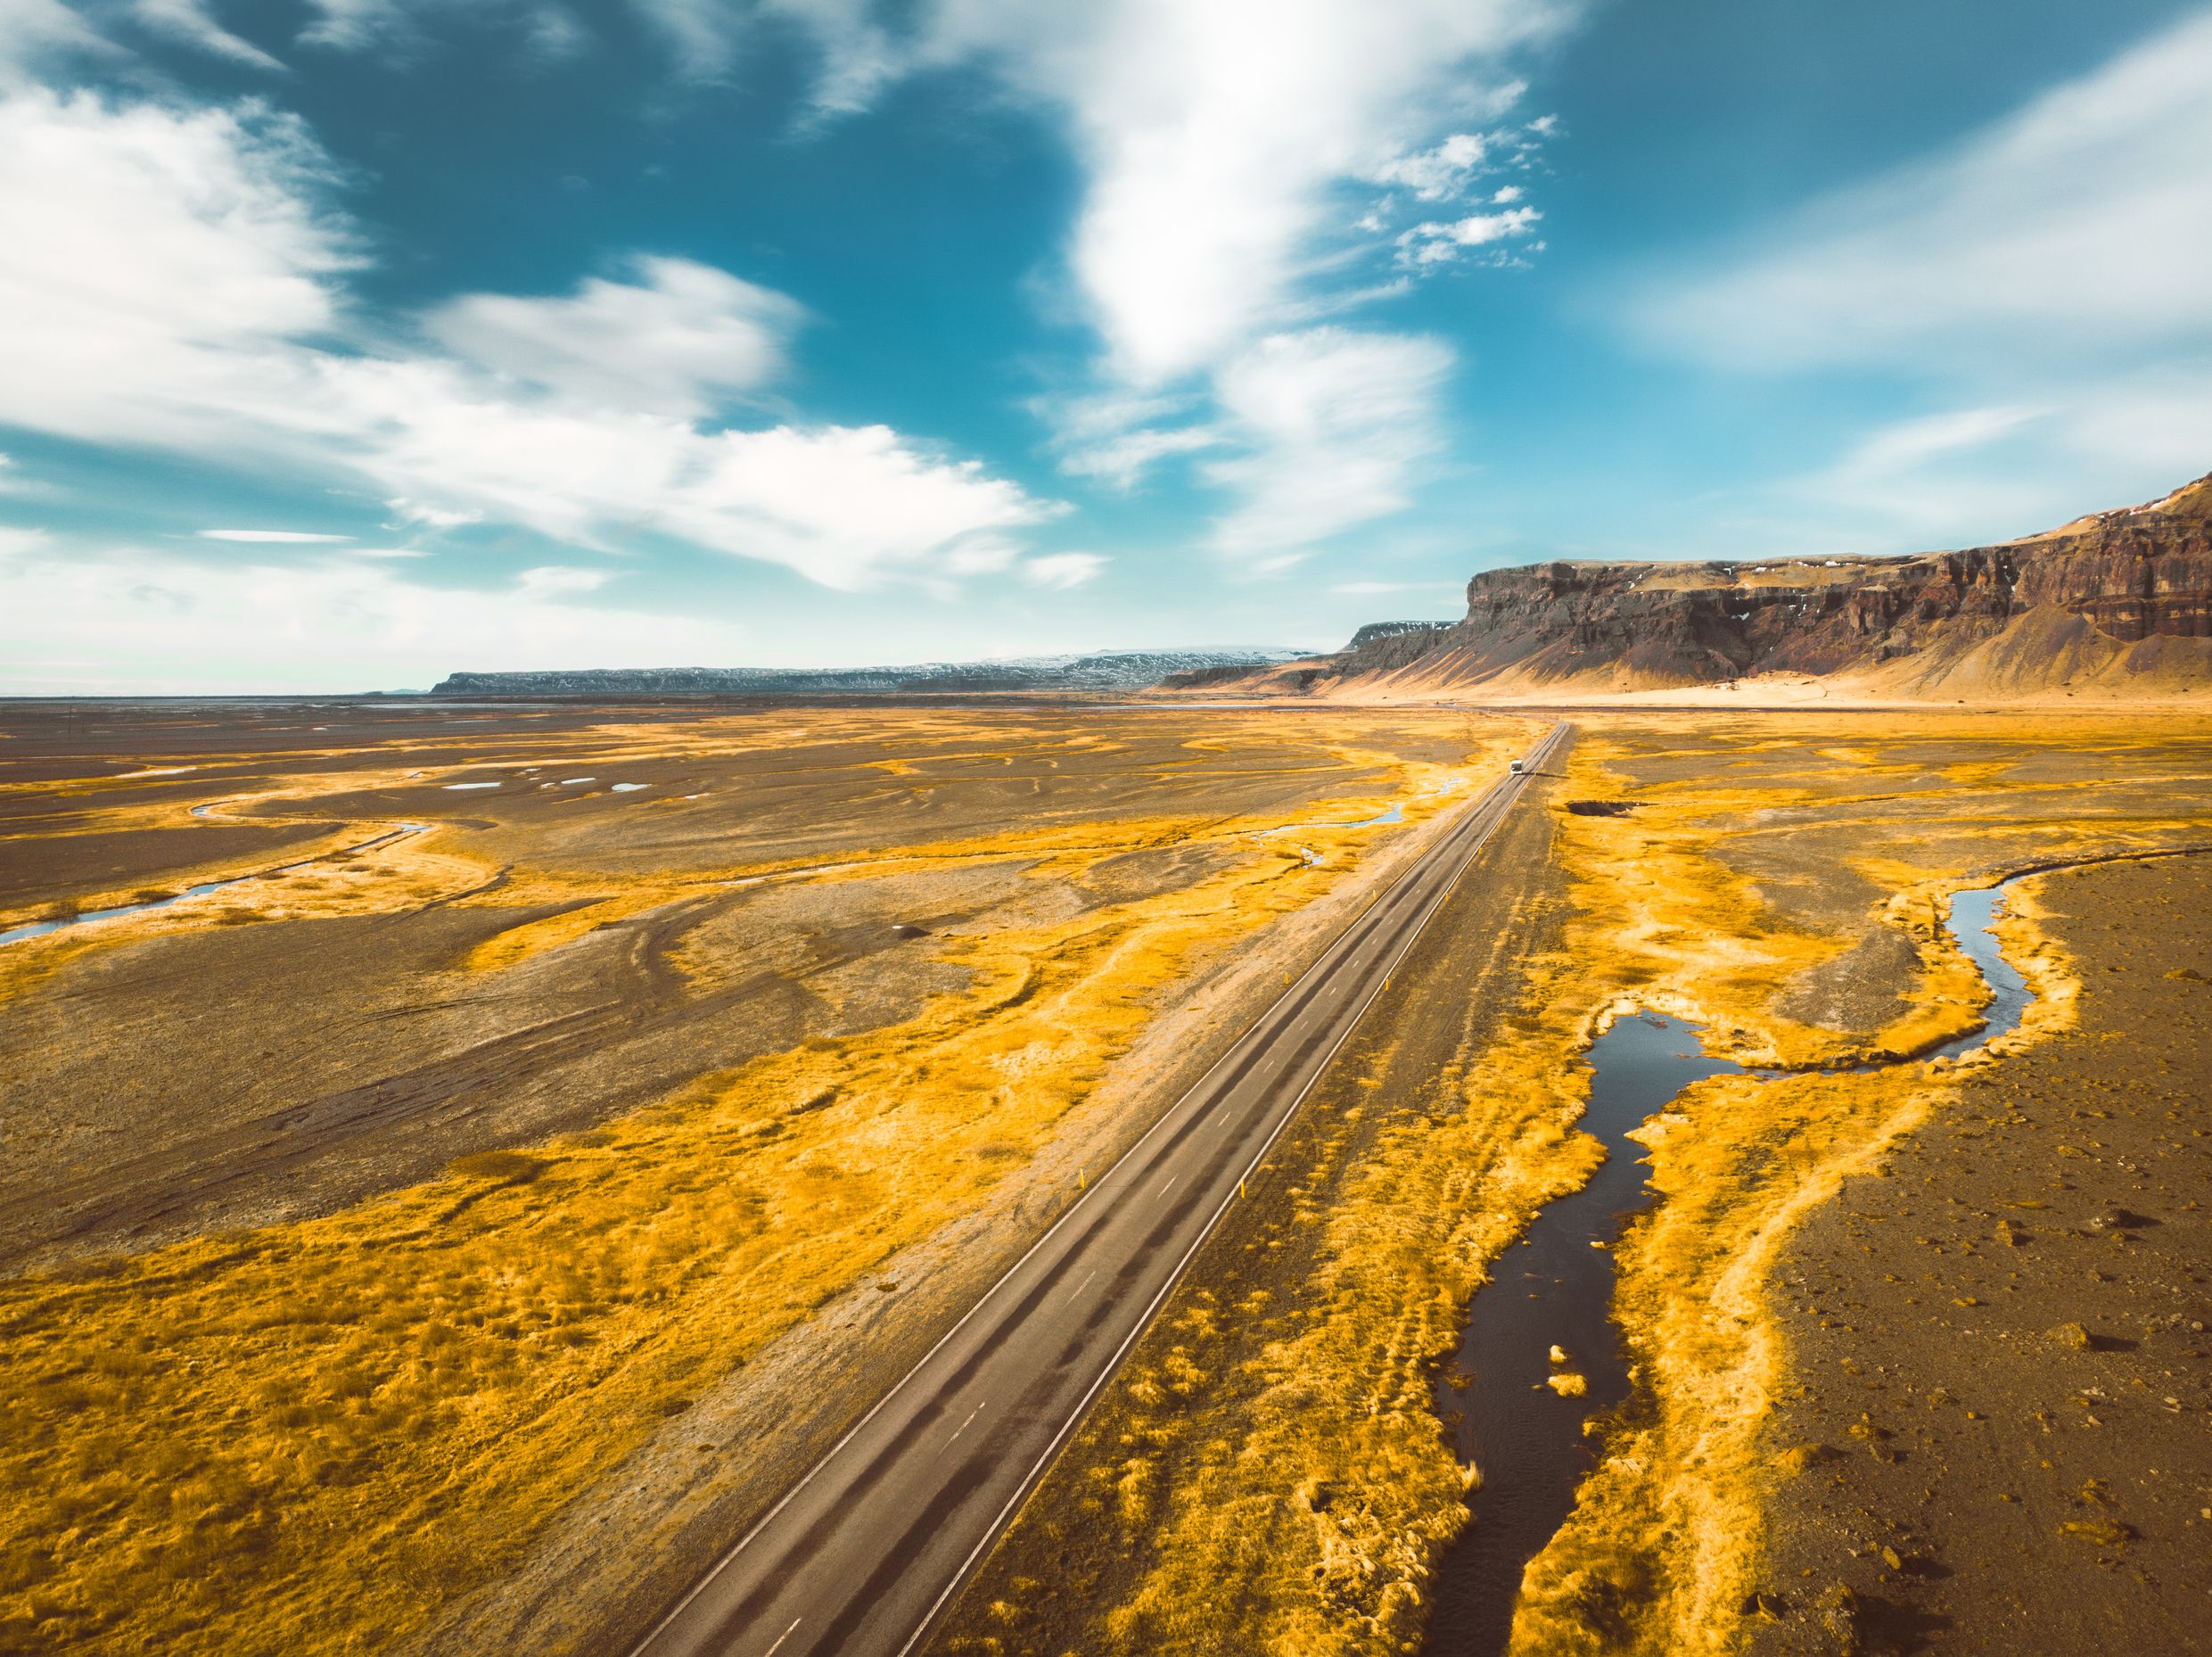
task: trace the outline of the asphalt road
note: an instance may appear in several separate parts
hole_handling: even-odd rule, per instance
[[[1387,888],[1168,1113],[1089,1190],[936,1347],[690,1591],[632,1654],[636,1657],[898,1657],[913,1649],[1065,1439],[1413,942],[1527,782],[1509,776],[1465,809],[1421,861]],[[1566,737],[1560,725],[1528,755],[1533,773]]]

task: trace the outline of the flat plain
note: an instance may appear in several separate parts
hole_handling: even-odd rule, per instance
[[[0,944],[0,1635],[26,1651],[572,1652],[626,1645],[854,1420],[1491,775],[1550,723],[1451,708],[402,705],[390,701],[6,710],[0,776],[12,895],[0,930],[226,884],[183,901]],[[933,1638],[943,1653],[1455,1653],[1474,1649],[1434,1619],[1459,1539],[1485,1521],[1483,1468],[1455,1447],[1467,1311],[1546,1205],[1584,1183],[1604,1151],[1581,1126],[1598,1033],[1636,1011],[1677,1017],[1739,1071],[1692,1084],[1639,1131],[1653,1199],[1619,1233],[1610,1306],[1631,1387],[1572,1431],[1583,1472],[1569,1519],[1530,1559],[1505,1641],[1515,1653],[1950,1649],[2103,1650],[2116,1629],[2193,1627],[2212,1476],[2200,1386],[2202,1233],[2202,858],[2212,844],[2212,721],[2121,715],[1619,710],[1570,713],[1575,734],[1443,908]],[[2021,1026],[1960,1059],[1928,1055],[1978,1026],[1988,992],[1943,924],[1953,892],[2038,869],[1998,927],[2034,993]]]
[[[1459,1535],[1484,1522],[1483,1467],[1460,1461],[1443,1427],[1470,1374],[1454,1369],[1460,1320],[1542,1204],[1585,1180],[1600,1149],[1575,1126],[1591,1082],[1583,1052],[1612,1018],[1648,1010],[1696,1024],[1706,1051],[1750,1068],[1693,1084],[1639,1133],[1656,1200],[1623,1230],[1613,1301],[1633,1389],[1587,1424],[1587,1469],[1568,1521],[1529,1563],[1507,1641],[1514,1653],[1737,1651],[1785,1619],[1821,1649],[1883,1649],[1889,1532],[1860,1513],[1858,1466],[1803,1447],[1816,1430],[1875,1467],[1830,1368],[1839,1350],[1885,1384],[1919,1330],[1905,1320],[1805,1338],[1796,1257],[1914,1136],[1986,1113],[1986,1091],[2008,1086],[2070,1120],[2084,1059],[2045,1061],[2117,946],[2045,931],[2031,894],[2002,925],[2037,991],[2024,1027],[1957,1062],[1923,1056],[1975,1027],[1987,994],[1941,924],[1948,894],[2034,867],[2212,846],[2212,730],[2202,721],[2093,715],[1585,713],[1544,820],[1521,825],[1530,858],[1557,870],[1511,903],[1467,892],[1232,1231],[1219,1237],[940,1635],[952,1653],[1480,1651],[1430,1620]],[[2040,1473],[2026,1552],[1918,1549],[1923,1601],[1940,1570],[1961,1650],[1991,1650],[1990,1628],[1959,1608],[2013,1603],[2005,1582],[1964,1580],[1975,1556],[1999,1574],[2095,1570],[2075,1523],[2082,1498]],[[2138,1093],[2119,1068],[2096,1083],[2100,1107],[2167,1136],[2212,1125],[2201,1082],[2183,1084],[2163,1012],[2104,993],[2105,1043],[2144,1043],[2170,1081]],[[2114,1447],[2194,1494],[2171,1524],[2212,1496],[2201,1397],[2191,1396],[2180,1433]],[[1820,1303],[1867,1302],[1891,1285],[1847,1259]],[[1970,1203],[1938,1216],[1950,1248],[1979,1243],[1994,1224]],[[2177,1570],[2156,1591],[2169,1615],[2196,1616],[2206,1584]],[[2181,1216],[2156,1237],[2203,1273],[2205,1241]],[[1819,1488],[1850,1501],[1848,1537],[1814,1528]],[[2161,970],[2190,969],[2181,936],[2142,940]],[[2024,1376],[2022,1397],[2067,1392],[2057,1375]],[[1808,1399],[1825,1412],[1817,1429],[1782,1411]],[[2017,1150],[2028,1160],[2064,1154],[2047,1135]]]
[[[5,1632],[24,1649],[310,1650],[588,1648],[648,1621],[1053,1216],[1362,899],[1538,728],[1450,711],[1282,716],[1107,708],[573,708],[358,702],[10,709],[0,779],[11,866],[34,869],[1,928],[145,905],[2,944],[0,1328],[4,1331]]]

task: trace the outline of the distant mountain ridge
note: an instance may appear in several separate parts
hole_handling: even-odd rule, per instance
[[[1294,659],[1300,654],[1285,648],[1111,652],[1012,658],[999,661],[832,669],[724,668],[601,669],[452,672],[432,689],[436,696],[542,696],[891,695],[906,693],[1042,690],[1133,690],[1147,688],[1175,673],[1227,669],[1239,671]]]
[[[1166,688],[1332,697],[1450,693],[1500,697],[1616,694],[1791,680],[1846,695],[1942,701],[2203,693],[2212,706],[2212,474],[2154,502],[2088,515],[2051,532],[1997,545],[1937,554],[1694,563],[1563,561],[1481,573],[1468,583],[1466,618],[1436,630],[1364,629],[1343,652],[1269,667],[1171,679]]]

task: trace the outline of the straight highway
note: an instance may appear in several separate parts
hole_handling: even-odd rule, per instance
[[[1381,894],[1157,1124],[1092,1185],[979,1302],[660,1622],[631,1657],[902,1657],[917,1646],[1168,1296],[1182,1272],[1496,826],[1568,734],[1559,724],[1526,757],[1526,771],[1508,776],[1463,809],[1419,860]]]

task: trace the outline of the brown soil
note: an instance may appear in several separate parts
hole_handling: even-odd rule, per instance
[[[1765,1597],[1751,1649],[1759,1657],[1844,1651],[2177,1653],[2203,1649],[2212,1586],[2212,1214],[2201,1206],[2212,1182],[2212,857],[2109,864],[2043,879],[2034,894],[2082,981],[2078,1026],[1966,1079],[1958,1102],[1897,1147],[1878,1175],[1853,1181],[1796,1236],[1777,1271],[1796,1383],[1769,1434],[1779,1468]]]

